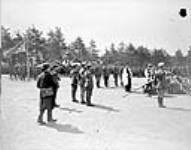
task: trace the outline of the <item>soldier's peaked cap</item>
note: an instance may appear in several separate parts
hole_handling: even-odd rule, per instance
[[[158,65],[158,67],[162,67],[166,64],[163,62],[159,62]]]

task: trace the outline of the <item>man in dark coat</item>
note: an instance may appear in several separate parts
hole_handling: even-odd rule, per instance
[[[108,87],[108,83],[109,79],[110,71],[108,67],[109,66],[104,66],[103,69],[103,73],[104,83],[105,87]]]
[[[71,90],[72,102],[78,102],[78,100],[76,98],[76,94],[78,86],[79,74],[79,66],[77,64],[73,64],[73,68],[70,73],[71,81]]]
[[[55,87],[56,86],[54,80],[53,82],[53,78],[48,69],[49,69],[49,64],[44,64],[42,68],[42,72],[39,76],[37,82],[37,86],[40,90],[40,113],[38,117],[38,123],[42,124],[46,124],[45,123],[43,120],[43,115],[45,110],[47,110],[47,120],[48,122],[57,121],[52,118],[53,101],[53,90],[52,91],[52,92],[49,92],[49,95],[45,95],[43,94],[45,90],[49,89],[53,89],[53,87]]]
[[[96,84],[97,88],[100,88],[100,82],[102,74],[102,68],[100,64],[98,64],[95,68],[94,75],[95,73]]]
[[[59,106],[56,102],[57,90],[58,92],[60,77],[58,76],[59,72],[58,74],[59,70],[59,66],[54,66],[51,71],[51,73],[53,77],[53,81],[55,82],[55,86],[53,88],[54,95],[53,96],[53,107],[59,107]]]
[[[94,86],[93,80],[93,76],[91,70],[91,64],[89,64],[88,63],[87,68],[85,72],[85,86],[86,98],[86,102],[87,106],[93,106],[91,102],[91,98],[93,90],[93,84]]]
[[[118,66],[114,65],[113,70],[113,75],[114,81],[116,88],[118,85],[118,80],[119,70]]]

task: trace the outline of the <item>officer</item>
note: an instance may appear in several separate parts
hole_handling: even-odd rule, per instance
[[[52,106],[53,98],[53,90],[52,90],[55,85],[55,83],[51,74],[50,73],[49,69],[50,65],[48,63],[44,63],[42,67],[42,73],[38,76],[37,85],[37,86],[40,90],[40,111],[37,122],[41,124],[45,124],[45,122],[43,120],[43,115],[46,109],[47,111],[47,121],[49,122],[56,121],[56,120],[52,118],[52,114],[53,104]]]
[[[86,102],[87,106],[93,106],[91,102],[91,98],[93,90],[93,83],[94,85],[93,80],[93,76],[91,70],[91,64],[87,64],[87,68],[85,72],[85,88],[86,98]]]
[[[108,87],[108,83],[110,74],[110,70],[109,70],[108,66],[105,65],[103,68],[103,73],[104,83],[105,87]]]
[[[87,63],[83,62],[82,61],[81,67],[79,71],[79,80],[80,90],[81,104],[85,104],[86,103],[84,99],[85,93],[85,74],[86,68],[85,64]]]
[[[77,63],[73,64],[72,65],[73,69],[70,71],[71,83],[71,90],[72,102],[78,102],[78,100],[76,98],[76,94],[78,86],[79,72],[79,67]]]
[[[164,70],[164,64],[165,66],[164,62],[160,62],[159,64],[158,62],[158,69],[156,71],[155,75],[157,83],[156,88],[157,88],[158,100],[158,105],[160,108],[164,108],[165,107],[163,103],[164,95],[166,88],[166,72]]]

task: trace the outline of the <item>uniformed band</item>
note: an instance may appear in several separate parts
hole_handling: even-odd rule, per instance
[[[106,88],[110,87],[109,82],[111,76],[113,76],[114,86],[116,87],[120,86],[124,88],[124,91],[129,92],[133,92],[132,85],[132,80],[133,74],[130,67],[127,65],[115,65],[111,66],[103,64],[99,62],[95,63],[89,62],[68,62],[64,64],[58,62],[53,65],[47,63],[41,64],[41,72],[37,79],[37,86],[40,90],[40,108],[39,112],[38,121],[41,124],[46,124],[43,120],[43,115],[46,109],[47,111],[47,122],[57,121],[52,117],[52,112],[54,108],[60,106],[56,102],[56,98],[57,92],[59,88],[59,81],[61,80],[60,76],[61,72],[68,73],[68,75],[71,79],[71,102],[78,103],[84,105],[90,106],[94,106],[92,102],[92,97],[94,86],[94,78],[95,80],[95,84],[97,88],[102,88],[101,79],[103,79],[103,86]],[[169,84],[168,79],[175,75],[169,71],[165,67],[165,63],[161,62],[155,67],[153,64],[148,64],[145,69],[144,73],[146,81],[144,85],[140,86],[142,87],[145,94],[146,92],[150,98],[152,95],[156,94],[158,98],[158,105],[161,109],[165,107],[164,102],[164,95],[167,90]],[[75,97],[78,89],[80,92],[80,98]]]

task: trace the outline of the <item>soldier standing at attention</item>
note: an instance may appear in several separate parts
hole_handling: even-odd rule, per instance
[[[158,105],[160,108],[164,108],[165,107],[163,103],[164,95],[166,88],[166,72],[164,70],[164,64],[165,63],[162,62],[158,63],[158,68],[155,74],[156,79],[157,83],[156,88],[157,88],[158,98]]]
[[[71,81],[71,90],[72,102],[78,102],[78,100],[76,98],[76,94],[78,85],[79,73],[78,71],[80,70],[78,68],[80,67],[76,64],[73,64],[74,69],[72,69],[70,73]]]
[[[100,83],[102,72],[102,68],[100,64],[98,64],[95,69],[95,74],[96,84],[97,88],[100,88]]]
[[[123,66],[120,66],[119,69],[119,77],[121,86],[124,86],[123,79],[123,68],[124,70]]]
[[[132,73],[130,68],[127,64],[126,67],[124,69],[123,74],[123,78],[125,90],[126,92],[130,92],[131,91],[132,83]]]
[[[59,67],[57,66],[55,66],[53,67],[51,72],[55,83],[55,87],[53,89],[54,94],[53,97],[53,107],[59,107],[59,106],[56,102],[57,93],[59,86],[60,88],[59,83],[60,79],[61,80],[58,74],[59,74]]]
[[[81,67],[79,71],[79,80],[80,90],[81,104],[85,104],[86,103],[84,99],[85,91],[85,72],[86,70],[85,63],[83,63],[82,62]]]
[[[85,86],[86,98],[86,102],[87,106],[93,106],[91,102],[91,98],[93,89],[93,83],[94,85],[93,80],[93,76],[91,70],[91,64],[87,64],[87,68],[85,72]]]
[[[108,87],[108,81],[109,79],[110,71],[108,67],[108,66],[105,65],[103,68],[103,73],[104,83],[105,87]]]
[[[116,88],[118,85],[118,77],[119,71],[118,66],[114,65],[113,69],[113,73],[114,81]]]

